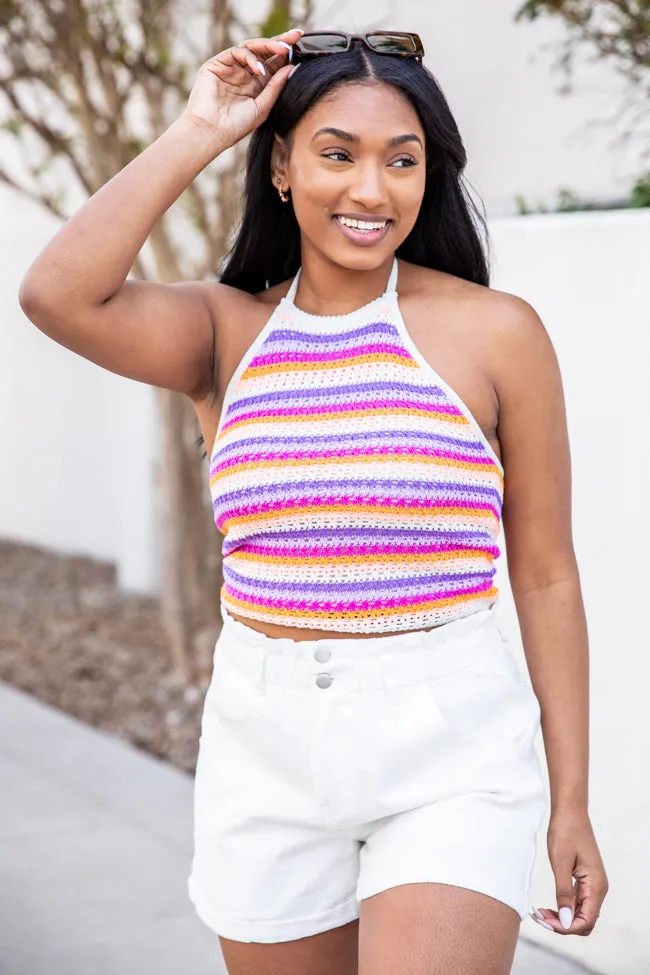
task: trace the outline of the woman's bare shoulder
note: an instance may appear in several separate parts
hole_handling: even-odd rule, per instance
[[[449,273],[416,265],[400,260],[400,268],[398,282],[398,291],[406,297],[422,300],[444,300],[457,307],[460,312],[468,310],[474,312],[480,310],[482,314],[493,316],[505,315],[510,322],[531,313],[535,314],[531,306],[522,298],[511,293],[471,281]]]
[[[254,327],[278,305],[281,299],[289,290],[291,279],[257,293],[252,293],[218,282],[207,283],[206,293],[211,307],[213,320],[217,328],[227,329],[233,322],[239,325]]]

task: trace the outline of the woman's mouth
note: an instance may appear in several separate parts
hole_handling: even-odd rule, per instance
[[[340,230],[348,239],[355,243],[368,246],[367,245],[375,243],[383,239],[389,230],[392,220],[355,220],[337,215],[333,219]]]

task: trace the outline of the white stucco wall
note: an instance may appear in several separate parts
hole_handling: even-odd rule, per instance
[[[17,293],[22,273],[59,226],[54,219],[48,219],[33,205],[0,186],[0,212],[11,214],[9,222],[0,224],[0,303],[2,307],[2,337],[0,341],[0,453],[3,475],[0,479],[0,536],[48,547],[69,554],[78,553],[118,563],[119,580],[126,588],[147,592],[158,579],[158,541],[156,521],[155,460],[159,435],[153,388],[110,373],[53,342],[27,320],[18,303]]]
[[[647,824],[650,820],[650,741],[647,700],[650,683],[650,647],[645,618],[650,569],[647,558],[650,531],[642,514],[647,506],[650,460],[647,431],[650,415],[650,212],[619,212],[607,214],[571,214],[494,220],[491,225],[495,262],[494,287],[521,295],[535,307],[547,327],[558,356],[566,398],[573,473],[573,533],[587,615],[590,644],[591,740],[590,807],[592,820],[611,885],[596,931],[588,938],[561,938],[531,923],[526,934],[545,945],[569,955],[608,975],[646,975],[650,968],[650,934],[644,915],[650,892],[650,847],[647,840]],[[539,833],[538,857],[533,882],[533,901],[536,906],[556,908],[554,881],[546,856],[546,822]],[[514,645],[521,655],[515,610],[507,581],[507,564],[501,559],[496,583],[502,587],[502,615]]]
[[[556,204],[558,188],[565,186],[597,198],[625,197],[634,177],[643,168],[640,161],[642,138],[632,138],[627,149],[611,146],[617,129],[602,122],[618,113],[622,81],[606,63],[587,64],[587,54],[580,54],[574,93],[567,98],[557,93],[562,77],[551,73],[553,54],[543,47],[565,36],[562,25],[542,18],[533,24],[512,22],[520,0],[439,0],[435,3],[423,3],[419,0],[376,0],[370,7],[360,0],[333,6],[328,0],[317,0],[314,26],[355,31],[374,29],[414,30],[420,34],[426,51],[425,63],[441,84],[458,123],[469,154],[468,177],[484,198],[490,216],[516,213],[514,195],[521,192],[530,204]]]

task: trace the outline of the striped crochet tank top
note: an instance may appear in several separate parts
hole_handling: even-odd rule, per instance
[[[426,361],[412,340],[401,315],[396,291],[398,263],[395,258],[385,294],[347,315],[319,316],[304,312],[293,304],[301,271],[239,363],[227,387],[210,462],[210,487],[216,524],[223,537],[222,607],[242,616],[287,626],[357,633],[376,633],[428,628],[493,606],[499,593],[493,582],[503,499],[504,469],[479,425],[461,399]]]

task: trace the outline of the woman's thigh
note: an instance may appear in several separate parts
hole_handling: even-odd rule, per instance
[[[396,886],[361,901],[358,975],[455,975],[508,975],[511,970],[520,927],[520,918],[516,911],[499,900],[466,888],[436,883],[416,883]]]
[[[314,935],[286,942],[272,943],[245,943],[219,937],[228,975],[358,975],[358,936],[359,920]]]

